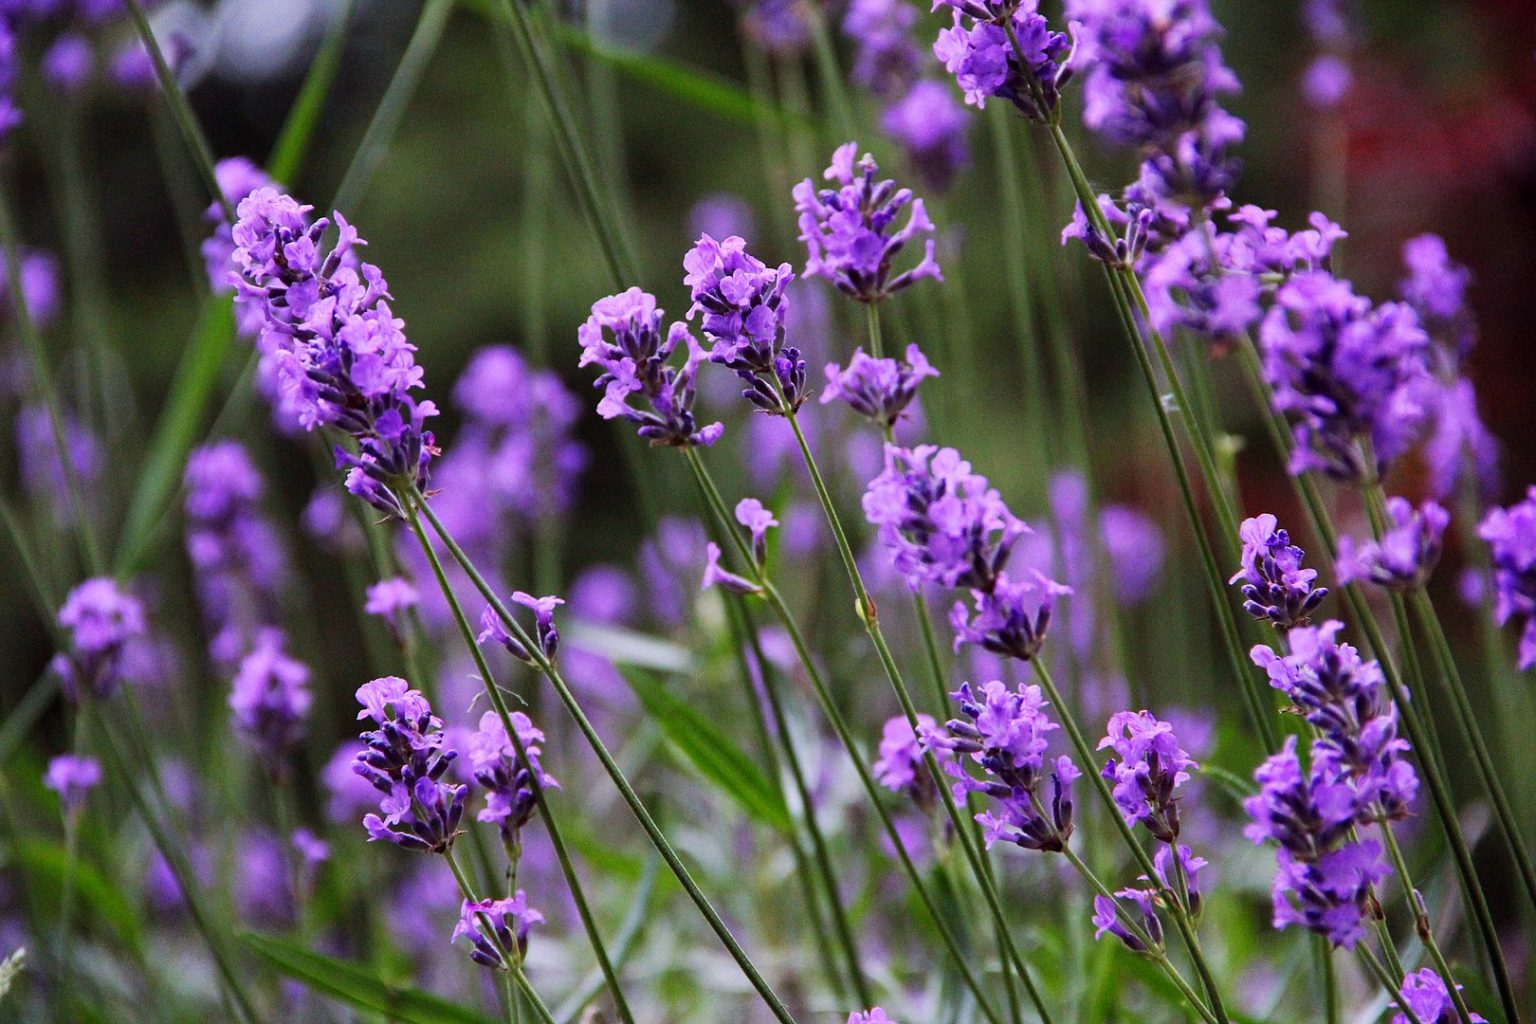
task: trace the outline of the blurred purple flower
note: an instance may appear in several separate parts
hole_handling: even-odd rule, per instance
[[[1339,537],[1336,567],[1340,583],[1366,581],[1393,590],[1413,590],[1423,587],[1439,559],[1444,531],[1450,520],[1450,514],[1436,502],[1426,501],[1416,509],[1403,497],[1391,497],[1385,505],[1390,522],[1379,539],[1356,540],[1348,535]]]

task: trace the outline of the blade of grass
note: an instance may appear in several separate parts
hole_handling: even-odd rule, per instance
[[[340,57],[346,38],[353,0],[340,0],[333,12],[322,41],[267,162],[267,172],[277,182],[290,183],[305,160],[340,64]]]

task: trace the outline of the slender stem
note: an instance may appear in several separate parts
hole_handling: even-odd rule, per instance
[[[834,504],[795,413],[780,394],[781,408],[792,429],[854,591],[857,614],[877,652],[883,668],[914,733],[920,729],[917,710],[879,625],[877,609],[866,587]],[[945,777],[930,749],[923,753],[926,768],[934,780],[944,808],[954,828],[968,863],[999,926],[998,932],[1003,948],[1041,1017],[1048,1023],[1050,1019],[1042,998],[1006,926],[1006,916],[977,844],[974,824],[962,816]]]
[[[981,989],[946,915],[935,900],[907,850],[905,841],[897,830],[859,745],[837,705],[793,615],[776,587],[759,573],[758,578],[766,599],[783,626],[810,681],[825,715],[852,762],[870,803],[881,820],[900,863],[933,921],[966,985],[991,1024],[1000,1024],[999,1018]],[[729,524],[725,503],[694,449],[687,448],[685,454],[717,520]],[[748,548],[735,529],[729,532],[739,543],[744,565],[756,570]]]
[[[26,299],[21,277],[20,241],[8,199],[0,193],[0,247],[3,251],[9,303],[30,362],[35,385],[48,416],[52,437],[65,478],[67,492],[74,516],[75,529],[86,563],[94,574],[100,575],[105,564],[84,497],[84,492],[73,458],[59,397],[48,361],[48,357]]]
[[[1415,918],[1416,930],[1445,982],[1463,1024],[1472,1024],[1470,1013],[1449,966],[1437,942],[1421,897],[1413,882],[1406,860],[1397,841],[1390,820],[1381,820],[1379,828],[1385,845],[1398,876],[1405,900]]]
[[[1356,948],[1361,960],[1382,985],[1385,991],[1394,997],[1398,996],[1402,980],[1395,980],[1392,975],[1376,956],[1371,952],[1368,946],[1362,942]],[[1411,1024],[1423,1024],[1409,1006],[1399,1005],[1398,1010],[1405,1015]]]
[[[639,797],[586,715],[560,672],[504,604],[414,485],[410,487],[409,497],[507,629],[530,654],[538,671],[547,678],[634,816],[689,897],[753,987],[781,1024],[796,1024],[795,1019],[763,977],[697,884]],[[488,686],[487,691],[494,705],[502,701],[496,688]]]
[[[1323,988],[1323,997],[1325,1008],[1325,1017],[1327,1024],[1339,1024],[1340,1017],[1339,993],[1335,968],[1332,957],[1332,948],[1326,936],[1313,935],[1311,944],[1317,968],[1318,980]]]
[[[449,606],[459,632],[475,663],[483,684],[514,750],[518,763],[526,768],[530,788],[589,942],[597,959],[623,1024],[634,1024],[634,1020],[560,831],[550,810],[539,773],[533,770],[526,748],[516,728],[469,622],[447,578],[440,560],[423,528],[413,502],[408,494],[401,503],[406,507],[408,523],[430,565],[435,579]],[[515,870],[516,860],[509,857],[511,868]]]
[[[219,186],[215,171],[212,150],[189,105],[186,96],[164,56],[139,0],[126,0],[130,16],[150,58],[164,95],[211,198],[220,206],[227,221],[232,223],[237,219],[234,206]]]
[[[870,350],[870,355],[877,359],[883,357],[883,343],[880,316],[879,301],[869,301],[864,303],[866,311],[866,318]]]
[[[1536,905],[1536,871],[1524,841],[1517,817],[1506,794],[1480,728],[1439,617],[1427,591],[1420,589],[1410,595],[1409,602],[1431,644],[1439,669],[1439,679],[1449,695],[1452,709],[1465,741],[1472,750],[1479,775],[1490,796],[1508,847],[1516,863],[1528,899]]]
[[[803,9],[811,29],[813,53],[823,92],[834,112],[836,126],[845,137],[851,138],[857,128],[851,101],[844,76],[839,68],[835,46],[823,8],[816,4],[808,4]]]

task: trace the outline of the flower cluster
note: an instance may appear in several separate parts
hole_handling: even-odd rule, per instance
[[[807,245],[806,276],[823,277],[844,293],[862,302],[876,302],[925,278],[942,279],[931,236],[925,240],[923,258],[914,266],[893,276],[893,260],[914,237],[935,231],[922,202],[907,188],[898,188],[893,180],[876,181],[879,168],[869,154],[857,160],[857,143],[851,141],[837,148],[823,178],[837,184],[835,189],[817,189],[809,177],[793,188],[801,240]],[[905,224],[897,225],[903,209],[909,209]]]
[[[1118,758],[1109,758],[1101,774],[1113,784],[1112,794],[1127,824],[1142,823],[1155,838],[1164,843],[1174,844],[1180,832],[1179,806],[1174,791],[1190,778],[1188,769],[1199,767],[1179,745],[1172,726],[1145,711],[1122,711],[1109,718],[1106,736],[1099,742],[1098,749],[1113,748]]]
[[[284,637],[277,629],[266,629],[259,634],[252,649],[239,663],[229,700],[235,732],[253,746],[273,774],[280,776],[285,769],[287,757],[302,741],[312,698],[308,685],[310,671],[307,666],[286,654]]]
[[[1453,1024],[1461,1018],[1446,982],[1434,969],[1427,967],[1405,976],[1398,994],[1397,1006],[1403,1011],[1394,1015],[1390,1024],[1409,1024],[1412,1020],[1422,1024]],[[1472,1011],[1466,1019],[1474,1024],[1486,1024],[1486,1018]]]
[[[1240,592],[1244,599],[1244,610],[1256,619],[1269,622],[1280,630],[1308,624],[1310,615],[1328,594],[1327,588],[1314,587],[1317,570],[1302,567],[1303,549],[1291,544],[1287,530],[1279,528],[1275,515],[1266,513],[1244,521],[1239,530],[1242,543],[1241,566],[1228,583],[1242,582]]]
[[[121,589],[112,578],[97,577],[86,580],[71,590],[56,617],[69,642],[68,650],[56,654],[50,662],[49,669],[58,676],[70,702],[77,702],[83,690],[100,699],[110,698],[123,680],[123,655],[130,642],[145,636],[147,629],[143,605],[137,598]]]
[[[1113,898],[1095,895],[1092,922],[1095,927],[1095,939],[1102,939],[1105,934],[1112,934],[1133,952],[1148,952],[1148,941],[1154,946],[1162,946],[1163,928],[1157,912],[1157,905],[1166,899],[1165,893],[1183,894],[1177,898],[1186,901],[1191,915],[1198,914],[1201,904],[1199,873],[1208,863],[1205,859],[1194,855],[1189,847],[1165,845],[1158,848],[1153,861],[1153,877],[1138,876],[1145,886],[1128,888],[1116,891]],[[1132,918],[1116,904],[1117,898],[1135,908],[1138,918]],[[1140,934],[1130,931],[1123,920],[1134,920],[1140,926]]]
[[[1479,525],[1478,534],[1488,544],[1494,577],[1495,595],[1495,616],[1502,626],[1513,619],[1521,621],[1522,629],[1519,645],[1519,666],[1523,671],[1536,667],[1536,485],[1528,490],[1526,499],[1508,507],[1491,509]]]
[[[368,586],[364,608],[365,613],[382,618],[397,638],[404,633],[406,615],[419,604],[420,594],[408,580],[400,577],[390,577]]]
[[[452,942],[466,936],[471,942],[470,958],[476,963],[493,970],[507,971],[526,954],[528,938],[532,927],[544,923],[543,914],[529,906],[524,890],[517,890],[512,898],[463,901],[460,918],[451,937]],[[515,958],[510,964],[507,957]]]
[[[469,741],[469,756],[475,779],[486,790],[486,806],[477,816],[478,821],[496,824],[505,844],[515,844],[519,832],[531,819],[537,808],[536,786],[539,791],[559,787],[559,783],[542,768],[539,757],[544,735],[523,712],[512,712],[510,717],[526,759],[520,758],[498,713],[489,710],[482,715],[478,730]]]
[[[1032,121],[1053,122],[1058,118],[1061,91],[1073,73],[1072,43],[1066,34],[1051,30],[1045,17],[1038,13],[1036,0],[1003,3],[996,0],[937,0],[936,4],[953,8],[953,26],[940,32],[932,48],[935,55],[948,72],[954,75],[967,103],[983,108],[987,99],[996,97],[1012,104]]]
[[[853,1012],[849,1017],[846,1024],[897,1024],[894,1020],[888,1016],[883,1009],[876,1007],[864,1012]]]
[[[89,791],[99,784],[102,776],[99,762],[93,757],[65,754],[54,757],[49,761],[44,778],[44,786],[57,794],[66,814],[76,814],[83,805]]]
[[[360,734],[365,746],[353,760],[352,769],[383,794],[378,807],[382,814],[369,813],[362,820],[371,841],[384,840],[405,848],[435,853],[447,853],[458,834],[469,787],[442,781],[458,754],[445,744],[442,722],[434,715],[426,698],[400,677],[382,677],[359,687],[356,696],[363,708],[357,719],[370,719],[375,727]]]
[[[1138,184],[1146,194],[1198,209],[1216,204],[1235,181],[1240,164],[1227,150],[1242,140],[1245,125],[1219,106],[1221,97],[1238,90],[1237,78],[1223,63],[1218,45],[1222,30],[1202,0],[1175,0],[1151,5],[1143,0],[1070,0],[1065,16],[1073,23],[1080,49],[1076,60],[1087,68],[1084,89],[1084,120],[1088,127],[1119,143],[1140,148],[1144,157]]]
[[[259,345],[274,358],[282,398],[306,430],[330,425],[350,434],[358,450],[336,449],[337,468],[347,468],[347,489],[389,515],[404,515],[393,488],[405,483],[424,488],[434,448],[433,436],[423,423],[438,411],[432,401],[417,402],[409,392],[422,386],[423,371],[415,364],[414,350],[389,307],[387,284],[378,268],[356,260],[352,250],[363,244],[355,229],[338,213],[334,216],[338,239],[327,253],[321,245],[331,220],[310,221],[311,208],[268,186],[254,191],[238,204],[239,218],[232,231],[237,304],[260,311]]]
[[[583,351],[578,365],[597,364],[602,370],[594,385],[606,389],[597,411],[605,419],[623,418],[638,424],[637,433],[653,443],[680,446],[713,444],[724,430],[719,422],[699,429],[692,413],[698,366],[705,354],[683,323],[673,323],[663,339],[660,325],[663,313],[653,296],[635,287],[622,293],[601,299],[592,306],[591,315],[577,333]],[[670,357],[681,342],[687,357],[680,368],[669,364]],[[631,394],[644,399],[651,408],[642,410],[628,404]]]
[[[851,0],[842,24],[843,33],[857,45],[850,76],[854,84],[878,97],[887,99],[899,96],[910,87],[922,60],[922,54],[911,34],[919,15],[915,6],[897,0]]]
[[[1314,468],[1340,480],[1359,480],[1380,472],[1414,443],[1426,411],[1418,395],[1428,378],[1428,339],[1411,308],[1394,302],[1376,305],[1354,293],[1350,284],[1321,271],[1297,274],[1278,289],[1275,303],[1261,324],[1260,337],[1266,376],[1274,391],[1274,406],[1292,420],[1296,443],[1290,469],[1298,474]],[[1362,439],[1372,443],[1375,465],[1367,465],[1357,446]]]
[[[535,630],[538,647],[544,659],[553,659],[558,652],[560,636],[553,620],[554,608],[565,603],[563,599],[552,595],[537,597],[518,590],[511,596],[514,602],[533,611],[535,616]],[[517,659],[532,664],[538,660],[527,648],[520,638],[510,633],[495,606],[488,604],[482,612],[481,621],[482,631],[477,638],[479,645],[491,641],[500,644]]]
[[[822,404],[841,399],[857,412],[884,428],[891,428],[916,395],[918,386],[924,378],[939,376],[916,344],[909,344],[903,362],[891,357],[875,358],[863,352],[862,348],[856,348],[845,369],[834,362],[825,366],[827,385],[820,398]]]
[[[710,361],[731,368],[748,385],[741,395],[764,412],[780,413],[786,403],[790,410],[798,409],[807,396],[805,385],[806,364],[798,348],[784,345],[787,310],[786,287],[795,277],[788,263],[771,268],[747,252],[745,240],[735,234],[719,241],[704,233],[684,258],[685,279],[693,303],[688,312],[689,319],[700,313],[703,333],[711,344]]]
[[[194,450],[189,457],[184,475],[187,553],[194,568],[200,609],[211,633],[210,654],[220,666],[232,666],[254,648],[258,634],[277,625],[287,569],[283,541],[259,507],[266,485],[244,447],[237,441],[217,441]]]
[[[1435,501],[1426,501],[1416,509],[1403,497],[1391,497],[1385,505],[1390,522],[1378,540],[1357,541],[1349,536],[1340,536],[1336,570],[1341,582],[1368,581],[1385,588],[1408,591],[1422,587],[1437,563],[1442,549],[1442,538],[1450,517],[1449,513]]]
[[[882,131],[904,148],[909,163],[928,187],[940,192],[947,190],[970,160],[970,150],[966,137],[969,119],[964,108],[954,97],[951,90],[940,82],[926,79],[914,83],[901,98],[887,106],[879,121]]]
[[[988,811],[976,816],[988,847],[997,842],[1010,842],[1026,849],[1056,852],[1062,851],[1073,830],[1072,783],[1081,773],[1066,755],[1047,762],[1048,734],[1059,727],[1046,714],[1047,703],[1037,685],[1022,685],[1011,691],[1003,682],[994,680],[974,689],[968,682],[953,694],[964,717],[946,722],[947,736],[933,731],[922,738],[932,747],[952,752],[958,759],[945,763],[945,771],[956,779],[953,795],[962,805],[969,793],[981,792],[999,803],[998,814]],[[986,777],[979,780],[964,771],[962,756],[979,766]],[[1052,785],[1049,800],[1042,790],[1048,776]]]
[[[924,750],[932,750],[940,761],[947,761],[950,756],[949,747],[928,742],[938,731],[933,717],[919,712],[916,731],[905,714],[892,717],[884,725],[876,759],[870,765],[877,782],[886,788],[906,795],[924,812],[931,811],[936,804],[937,794],[932,776],[924,765]]]

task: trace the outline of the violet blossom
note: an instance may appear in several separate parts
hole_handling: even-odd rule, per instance
[[[1073,44],[1067,34],[1052,30],[1037,9],[1037,0],[1000,3],[993,0],[938,0],[953,9],[953,26],[941,30],[932,48],[935,55],[946,70],[955,77],[967,103],[983,108],[988,98],[1004,99],[1033,121],[1055,123],[1059,117],[1060,92],[1074,73]]]
[[[1339,537],[1336,565],[1341,583],[1365,581],[1393,590],[1411,591],[1423,587],[1438,561],[1442,548],[1442,538],[1451,515],[1435,501],[1426,501],[1416,509],[1405,498],[1393,497],[1386,501],[1386,512],[1390,522],[1379,538],[1358,541],[1347,535]]]
[[[44,786],[58,795],[66,815],[76,814],[83,806],[89,791],[99,784],[102,777],[100,764],[94,757],[65,754],[54,757],[49,761],[44,778]]]
[[[466,936],[471,942],[470,958],[476,963],[493,970],[507,971],[513,967],[507,960],[508,955],[519,961],[525,955],[531,927],[545,923],[543,915],[529,906],[524,891],[519,888],[511,899],[487,899],[473,902],[466,900],[462,903],[461,916],[452,933],[452,942]]]
[[[552,595],[537,597],[518,590],[511,595],[513,602],[534,611],[537,643],[543,659],[552,660],[558,652],[560,635],[553,619],[554,608],[565,603],[562,598]],[[496,607],[488,604],[482,612],[481,621],[482,630],[476,641],[482,645],[489,641],[498,643],[519,660],[532,664],[539,661],[524,645],[521,639],[509,632]]]
[[[1113,748],[1119,759],[1109,758],[1101,774],[1113,784],[1112,795],[1127,824],[1142,823],[1155,838],[1164,843],[1174,844],[1180,832],[1179,806],[1175,791],[1190,778],[1189,769],[1199,767],[1180,746],[1170,724],[1156,718],[1146,711],[1122,711],[1110,716],[1106,736],[1099,741],[1098,749]]]
[[[481,717],[478,730],[469,741],[469,756],[475,779],[486,790],[486,805],[477,816],[477,820],[496,824],[505,844],[515,844],[519,833],[537,811],[536,791],[559,787],[559,783],[542,768],[539,757],[544,736],[524,713],[514,711],[510,715],[518,740],[527,756],[525,760],[516,755],[516,749],[507,734],[505,725],[497,712],[487,711]]]
[[[148,634],[143,604],[109,577],[97,577],[86,580],[71,590],[56,617],[68,641],[67,650],[55,654],[48,667],[60,678],[66,698],[77,704],[83,691],[98,699],[109,699],[123,680],[122,670],[125,650],[131,642]]]
[[[1395,1013],[1390,1024],[1409,1024],[1412,1020],[1420,1024],[1456,1024],[1461,1018],[1447,983],[1433,968],[1428,967],[1407,974],[1398,993],[1397,1007],[1404,1012]],[[1472,1011],[1466,1019],[1474,1024],[1486,1024],[1486,1018]]]
[[[356,698],[363,707],[357,718],[371,720],[374,727],[361,734],[365,747],[353,761],[353,770],[382,793],[378,813],[369,813],[362,820],[371,841],[384,840],[405,848],[434,853],[447,853],[457,836],[469,787],[442,781],[458,754],[444,743],[442,721],[435,716],[426,698],[400,677],[382,677],[359,687]]]
[[[903,360],[873,357],[856,348],[845,369],[832,362],[825,366],[827,385],[820,397],[821,404],[841,399],[855,411],[883,428],[891,428],[916,396],[918,386],[924,378],[939,376],[916,344],[909,344]]]
[[[1327,589],[1313,586],[1318,574],[1316,570],[1302,567],[1303,550],[1291,544],[1287,531],[1280,529],[1275,515],[1266,513],[1244,521],[1240,528],[1242,544],[1241,566],[1228,583],[1243,582],[1240,591],[1244,599],[1243,609],[1256,619],[1269,622],[1279,630],[1309,623],[1309,614],[1319,606],[1328,593]]]
[[[1488,545],[1493,572],[1495,618],[1501,627],[1514,619],[1521,624],[1518,659],[1519,669],[1526,670],[1536,667],[1536,485],[1528,489],[1526,498],[1506,508],[1495,507],[1486,514],[1478,528],[1478,534]]]
[[[234,731],[253,746],[271,773],[281,776],[286,769],[286,760],[302,740],[312,699],[308,686],[310,671],[307,666],[286,654],[284,636],[277,629],[266,629],[259,634],[253,647],[239,663],[229,699]]]

